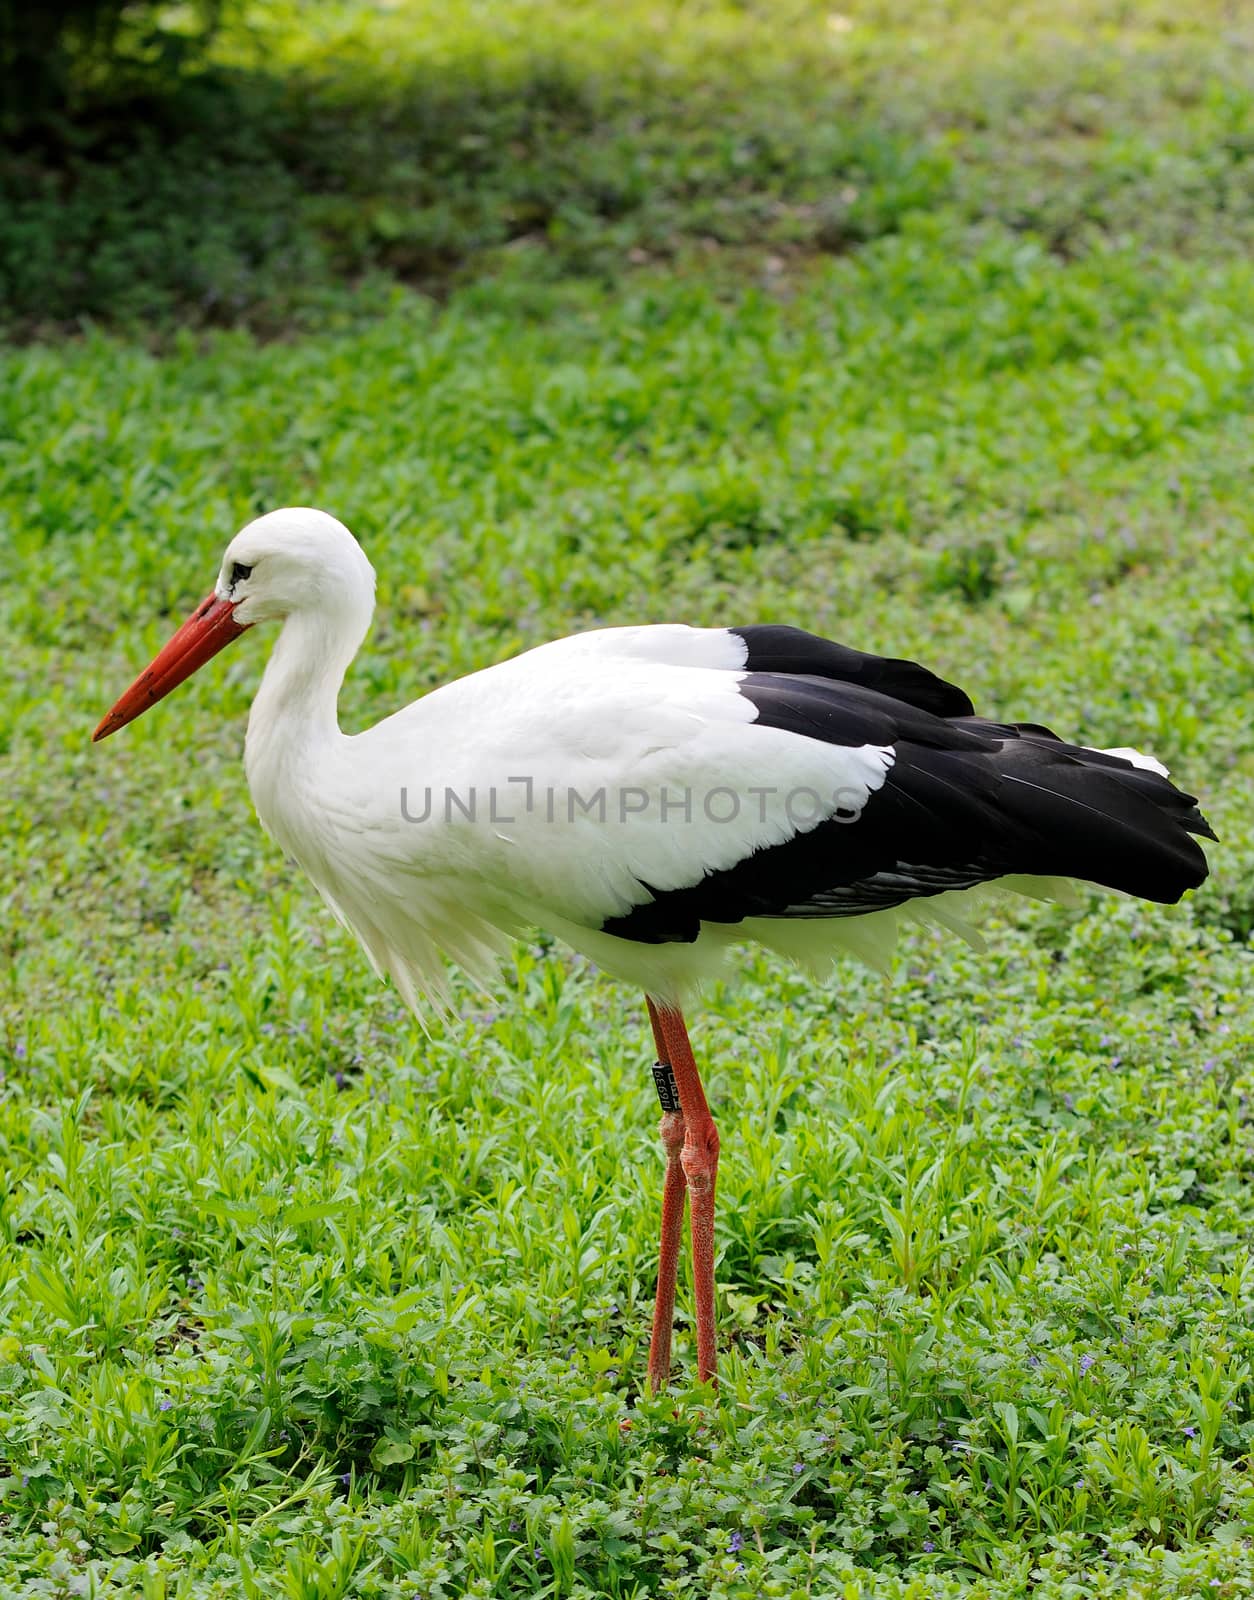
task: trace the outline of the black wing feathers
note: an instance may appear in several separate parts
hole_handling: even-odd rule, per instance
[[[861,685],[878,691],[898,701],[948,718],[970,714],[974,709],[966,693],[914,662],[860,652],[789,625],[755,625],[728,630],[743,640],[749,652],[744,666],[748,672],[812,677]]]
[[[947,719],[869,686],[845,681],[837,683],[817,675],[793,675],[752,672],[740,681],[740,693],[757,707],[757,725],[780,728],[835,744],[854,746],[869,744],[888,746],[905,738],[919,744],[943,748],[991,751],[997,741],[976,718]]]
[[[1207,875],[1206,857],[1190,835],[1215,836],[1193,800],[1161,775],[1115,756],[1068,744],[1038,724],[996,724],[971,715],[965,695],[909,663],[879,662],[880,667],[919,674],[910,699],[872,683],[870,668],[855,678],[823,670],[820,649],[836,653],[829,660],[875,661],[789,628],[744,629],[798,663],[791,675],[761,666],[768,652],[751,644],[751,671],[739,688],[758,710],[755,722],[835,744],[892,746],[894,760],[884,782],[853,821],[834,819],[753,855],[686,888],[657,892],[642,884],[653,899],[604,924],[604,931],[642,942],[692,941],[704,922],[736,923],[747,917],[827,917],[855,915],[1007,875],[1079,878],[1155,901],[1172,902]],[[924,701],[930,698],[956,707],[953,715],[937,715]]]

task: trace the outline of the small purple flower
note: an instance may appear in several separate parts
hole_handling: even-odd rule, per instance
[[[346,1081],[345,1074],[341,1071],[337,1071],[334,1075],[335,1085],[337,1089],[342,1091],[345,1087]]]
[[[1196,1437],[1197,1433],[1197,1428],[1193,1425],[1186,1425],[1182,1430],[1184,1435],[1190,1438]]]
[[[744,1539],[742,1532],[739,1530],[734,1530],[731,1535],[728,1548],[729,1552],[734,1555],[739,1553],[743,1547]]]
[[[159,1405],[159,1410],[163,1412],[173,1408],[174,1403],[170,1398],[166,1397],[160,1400]]]
[[[340,1481],[346,1488],[351,1486],[352,1478],[351,1470],[340,1475]]]
[[[17,1041],[14,1047],[14,1053],[17,1060],[25,1059],[27,1051],[25,1041]]]
[[[1041,1363],[1041,1359],[1038,1354],[1033,1353],[1028,1355],[1026,1359],[1026,1364],[1030,1367],[1039,1367]]]
[[[799,1461],[794,1463],[792,1471],[794,1476],[798,1476],[802,1474],[804,1470],[804,1464]]]
[[[1081,1374],[1086,1374],[1095,1363],[1098,1357],[1090,1353],[1086,1353],[1081,1357],[1079,1365]]]
[[[511,1519],[509,1526],[509,1532],[514,1533],[520,1531],[521,1525],[517,1519]]]
[[[924,1552],[931,1552],[935,1550],[935,1542],[930,1539],[923,1540],[922,1548]]]

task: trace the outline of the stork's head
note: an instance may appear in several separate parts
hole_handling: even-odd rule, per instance
[[[273,511],[246,525],[228,544],[215,587],[98,725],[92,740],[100,740],[138,717],[253,624],[300,616],[316,621],[329,633],[351,634],[353,650],[363,636],[373,604],[375,574],[360,545],[344,525],[323,511],[301,507]]]
[[[346,527],[329,514],[311,508],[287,508],[267,513],[245,526],[227,545],[213,597],[231,605],[234,623],[241,629],[260,622],[284,618],[296,612],[354,609],[373,600],[375,574],[360,546]]]

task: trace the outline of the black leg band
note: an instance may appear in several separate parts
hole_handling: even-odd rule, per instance
[[[658,1062],[653,1066],[652,1071],[660,1105],[663,1113],[679,1112],[681,1108],[675,1079],[670,1064]]]

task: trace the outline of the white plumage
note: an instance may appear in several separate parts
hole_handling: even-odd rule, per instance
[[[775,728],[754,728],[756,709],[738,693],[748,651],[729,630],[670,624],[598,630],[551,642],[435,690],[358,735],[341,734],[335,716],[336,693],[368,625],[375,577],[355,541],[331,517],[310,511],[272,513],[245,528],[227,549],[216,593],[231,598],[230,571],[239,563],[257,574],[235,588],[236,617],[247,624],[270,616],[276,584],[251,596],[266,552],[296,542],[337,579],[322,590],[316,629],[290,616],[273,650],[249,718],[244,761],[257,814],[270,835],[304,869],[338,918],[358,936],[377,971],[391,977],[411,1008],[448,1002],[446,957],[487,983],[509,939],[534,926],[557,936],[611,973],[679,1006],[724,965],[732,944],[749,937],[818,971],[845,952],[884,967],[892,954],[899,909],[839,920],[749,919],[738,925],[706,925],[694,944],[642,945],[603,934],[601,923],[638,903],[641,884],[676,889],[831,818],[839,799],[859,811],[893,762],[891,748],[834,746]],[[907,907],[907,914],[965,929],[956,914],[967,891]]]

